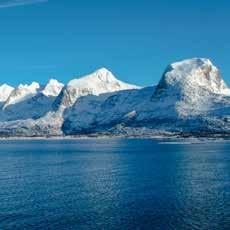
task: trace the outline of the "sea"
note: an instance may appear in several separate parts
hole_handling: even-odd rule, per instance
[[[230,141],[226,140],[206,139],[152,139],[97,138],[93,139],[38,139],[12,140],[4,139],[0,140],[0,230],[35,229],[47,229],[51,230],[66,229],[95,229],[104,230],[116,229],[120,230],[147,229],[172,230],[200,229],[215,230],[230,229]]]

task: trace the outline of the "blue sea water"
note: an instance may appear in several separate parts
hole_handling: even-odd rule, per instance
[[[162,230],[175,229],[230,229],[230,142],[224,142],[206,141],[195,144],[184,142],[172,142],[168,143],[160,141],[143,139],[94,139],[90,140],[4,140],[0,141],[0,229],[91,229],[158,229]]]

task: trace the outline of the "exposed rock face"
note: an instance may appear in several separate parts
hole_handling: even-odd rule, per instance
[[[163,94],[179,95],[187,97],[191,97],[194,95],[193,91],[196,90],[196,96],[199,96],[199,90],[204,90],[210,93],[217,94],[226,95],[230,95],[230,91],[221,77],[218,69],[212,64],[210,60],[202,58],[196,58],[174,63],[168,66],[164,73],[162,78],[159,83],[156,89],[154,96],[160,96]]]

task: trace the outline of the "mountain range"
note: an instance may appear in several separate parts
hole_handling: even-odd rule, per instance
[[[157,86],[141,87],[125,83],[117,79],[109,70],[102,68],[87,76],[74,79],[65,85],[52,78],[44,87],[34,81],[31,85],[20,85],[14,88],[6,84],[0,85],[0,137],[25,137],[76,136],[85,135],[134,136],[177,135],[226,135],[230,134],[230,90],[222,78],[219,71],[208,58],[194,58],[170,64],[165,70]]]

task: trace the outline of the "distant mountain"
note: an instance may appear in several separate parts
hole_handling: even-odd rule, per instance
[[[62,89],[64,85],[56,80],[51,79],[44,88],[39,85],[39,84],[34,82],[30,85],[20,85],[15,89],[11,93],[6,101],[3,106],[2,111],[0,111],[0,121],[6,121],[23,120],[31,118],[32,119],[37,119],[43,116],[52,109],[53,102]]]
[[[84,77],[72,80],[65,86],[55,80],[51,80],[46,86],[42,88],[36,82],[29,86],[20,86],[15,89],[8,90],[8,100],[6,95],[1,96],[1,86],[0,89],[0,98],[6,98],[0,114],[0,135],[5,136],[49,136],[72,135],[114,135],[137,136],[148,136],[168,134],[197,135],[230,134],[230,90],[223,80],[218,69],[212,64],[210,60],[202,58],[195,58],[171,64],[167,67],[160,81],[157,86],[147,87],[143,88],[125,83],[116,79],[111,72],[104,68],[100,69],[92,74]]]

